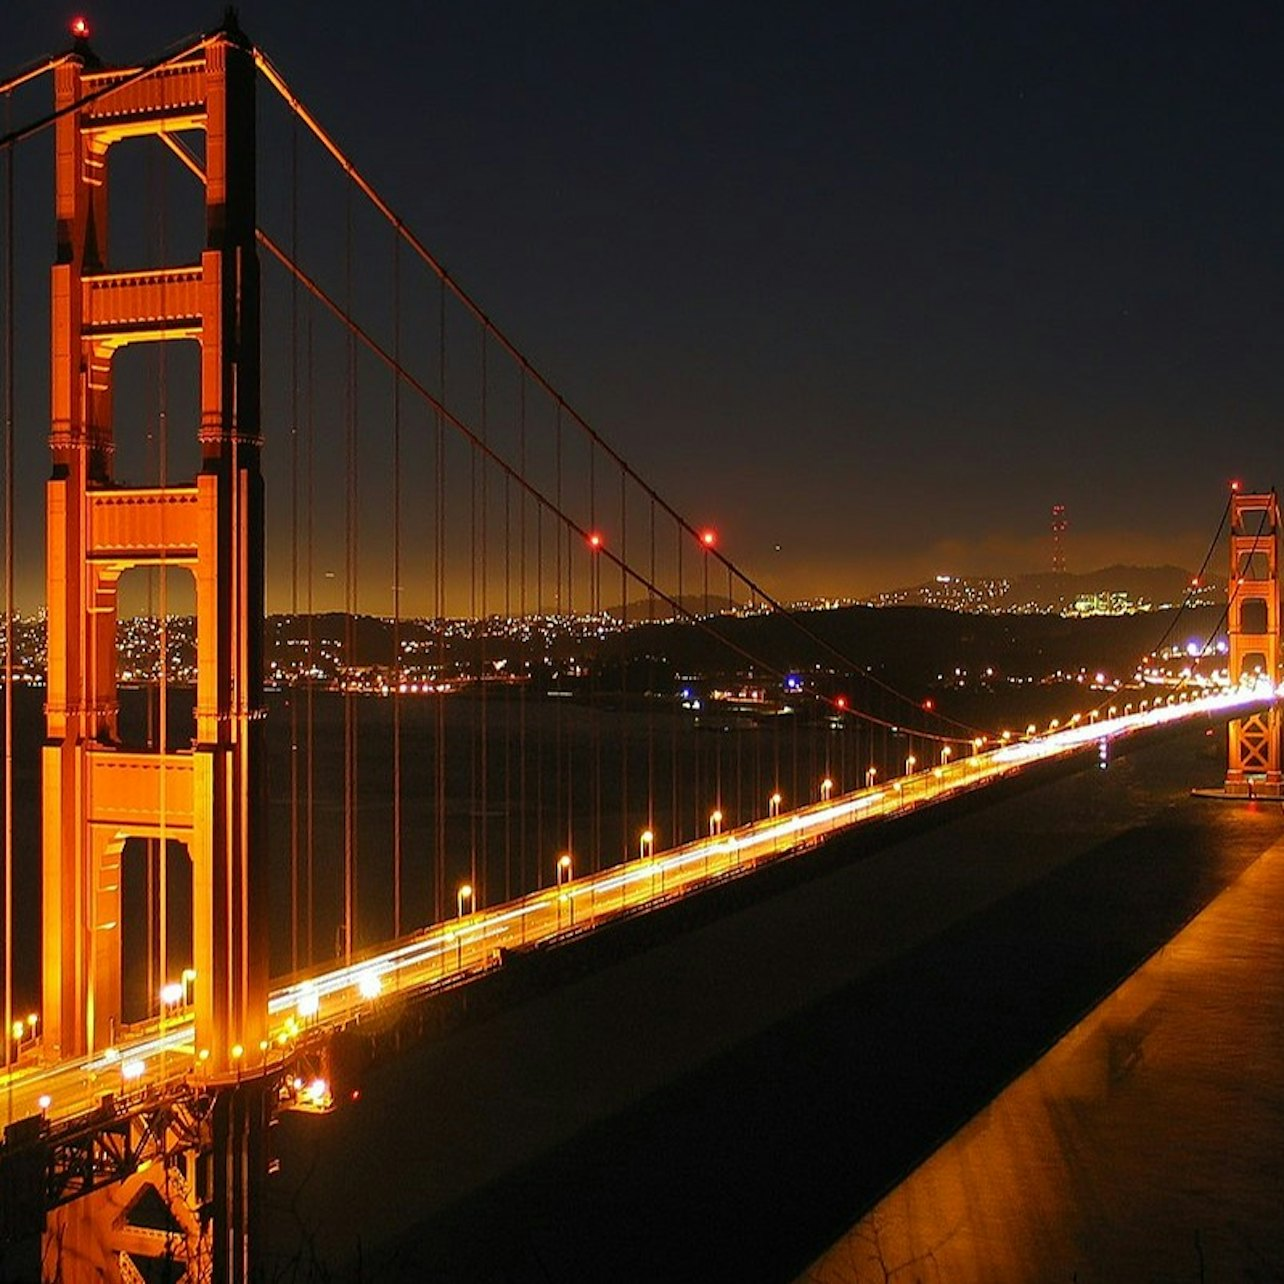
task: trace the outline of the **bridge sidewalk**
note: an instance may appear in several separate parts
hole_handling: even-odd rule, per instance
[[[1284,1278],[1284,933],[1284,844],[1278,841],[1170,942],[893,1191],[803,1275],[808,1284],[844,1284],[888,1278],[969,1281]]]

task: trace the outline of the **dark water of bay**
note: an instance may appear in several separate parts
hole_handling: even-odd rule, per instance
[[[275,977],[341,953],[347,868],[352,870],[354,945],[358,950],[455,913],[457,887],[469,882],[483,907],[552,883],[558,857],[569,850],[580,873],[637,855],[642,831],[653,830],[658,850],[707,832],[711,812],[721,809],[727,828],[765,814],[771,793],[780,791],[785,806],[817,798],[821,780],[831,777],[836,791],[857,787],[872,764],[882,779],[901,771],[911,742],[884,730],[872,734],[855,721],[807,723],[795,717],[698,716],[667,703],[631,710],[497,687],[495,692],[400,699],[298,691],[269,692],[266,728],[272,966]],[[43,688],[19,687],[15,693],[15,1004],[37,1004],[39,979],[40,746],[43,735]],[[143,1016],[160,985],[156,926],[159,876],[155,855],[143,841],[131,841],[123,856],[126,1016]],[[172,842],[167,867],[167,976],[175,976],[190,959],[190,867],[181,846]],[[120,691],[120,736],[126,746],[154,745],[159,703],[155,690]],[[191,745],[193,692],[178,687],[168,693],[169,745]]]

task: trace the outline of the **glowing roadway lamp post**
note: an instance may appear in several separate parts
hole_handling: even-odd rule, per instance
[[[160,1071],[162,1081],[165,1077],[165,1029],[166,1013],[182,1005],[184,1000],[185,988],[182,982],[170,982],[163,986],[159,993],[160,1004],[159,1023],[159,1030],[161,1045]]]
[[[709,836],[711,840],[721,833],[724,816],[722,810],[718,807],[709,816]],[[709,865],[712,842],[705,846],[704,863],[704,875],[707,880],[709,873]]]
[[[833,789],[833,779],[826,777],[820,782],[820,799],[825,802],[829,801],[831,797]]]
[[[457,892],[457,918],[462,919],[465,914],[465,906],[468,905],[468,912],[471,912],[474,893],[471,884],[465,883],[460,886]],[[457,968],[462,971],[462,927],[456,931],[457,953]]]
[[[877,775],[877,768],[872,765],[867,768],[865,775],[866,789],[872,789]]]
[[[653,857],[655,836],[653,830],[649,828],[642,832],[639,838],[639,860],[644,861]],[[656,868],[654,863],[651,872],[651,899],[654,900],[656,895]],[[621,902],[621,908],[623,909],[627,892],[627,886],[622,881],[620,890]]]
[[[769,799],[769,818],[774,818],[779,816],[781,806],[783,799],[779,791],[772,793]]]
[[[573,875],[573,856],[568,852],[559,856],[556,865],[556,885],[559,890],[557,895],[557,926],[560,931],[562,911],[561,907],[564,902],[568,905],[569,923],[573,927],[574,904],[569,892],[560,890],[571,882]]]
[[[947,767],[952,755],[952,750],[950,746],[944,746],[941,750],[940,761],[942,767]]]

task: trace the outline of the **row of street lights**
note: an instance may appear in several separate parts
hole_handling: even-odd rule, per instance
[[[556,886],[560,888],[573,881],[573,855],[565,851],[558,856],[555,865]],[[475,909],[475,894],[471,883],[462,883],[457,890],[457,917],[461,919]],[[656,837],[654,830],[648,827],[639,834],[639,860],[645,860],[654,858]],[[721,808],[716,808],[709,814],[708,833],[711,838],[719,836],[723,831],[725,816]],[[768,797],[768,818],[779,817],[784,800],[781,792],[775,791]],[[820,782],[819,791],[821,801],[827,802],[831,800],[835,786],[834,780],[827,776]],[[873,788],[878,774],[877,766],[870,765],[865,773],[865,788]],[[905,760],[905,775],[912,775],[919,759],[911,753]],[[941,758],[942,766],[947,765],[953,751],[947,746],[942,749]],[[973,749],[978,749],[982,741],[975,741]],[[567,899],[565,892],[561,898]]]

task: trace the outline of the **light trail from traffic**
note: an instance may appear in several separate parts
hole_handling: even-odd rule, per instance
[[[571,939],[610,921],[662,905],[691,892],[790,856],[859,825],[916,811],[1011,776],[1035,764],[1071,756],[1093,745],[1110,744],[1149,729],[1195,719],[1238,716],[1269,703],[1279,694],[1264,684],[1181,701],[1172,700],[1110,718],[1072,719],[1069,725],[943,762],[878,785],[874,785],[625,862],[488,909],[480,909],[434,925],[346,965],[288,980],[273,990],[269,1000],[270,1037],[257,1049],[232,1049],[238,1072],[248,1075],[286,1062],[295,1052],[368,1015],[394,997],[406,998],[468,981],[503,964],[504,953]],[[40,1113],[52,1120],[73,1119],[100,1105],[106,1093],[121,1101],[174,1081],[207,1082],[203,1066],[210,1051],[194,1047],[191,1011],[177,1011],[138,1029],[111,1048],[65,1062],[23,1064],[0,1082],[9,1121]]]

